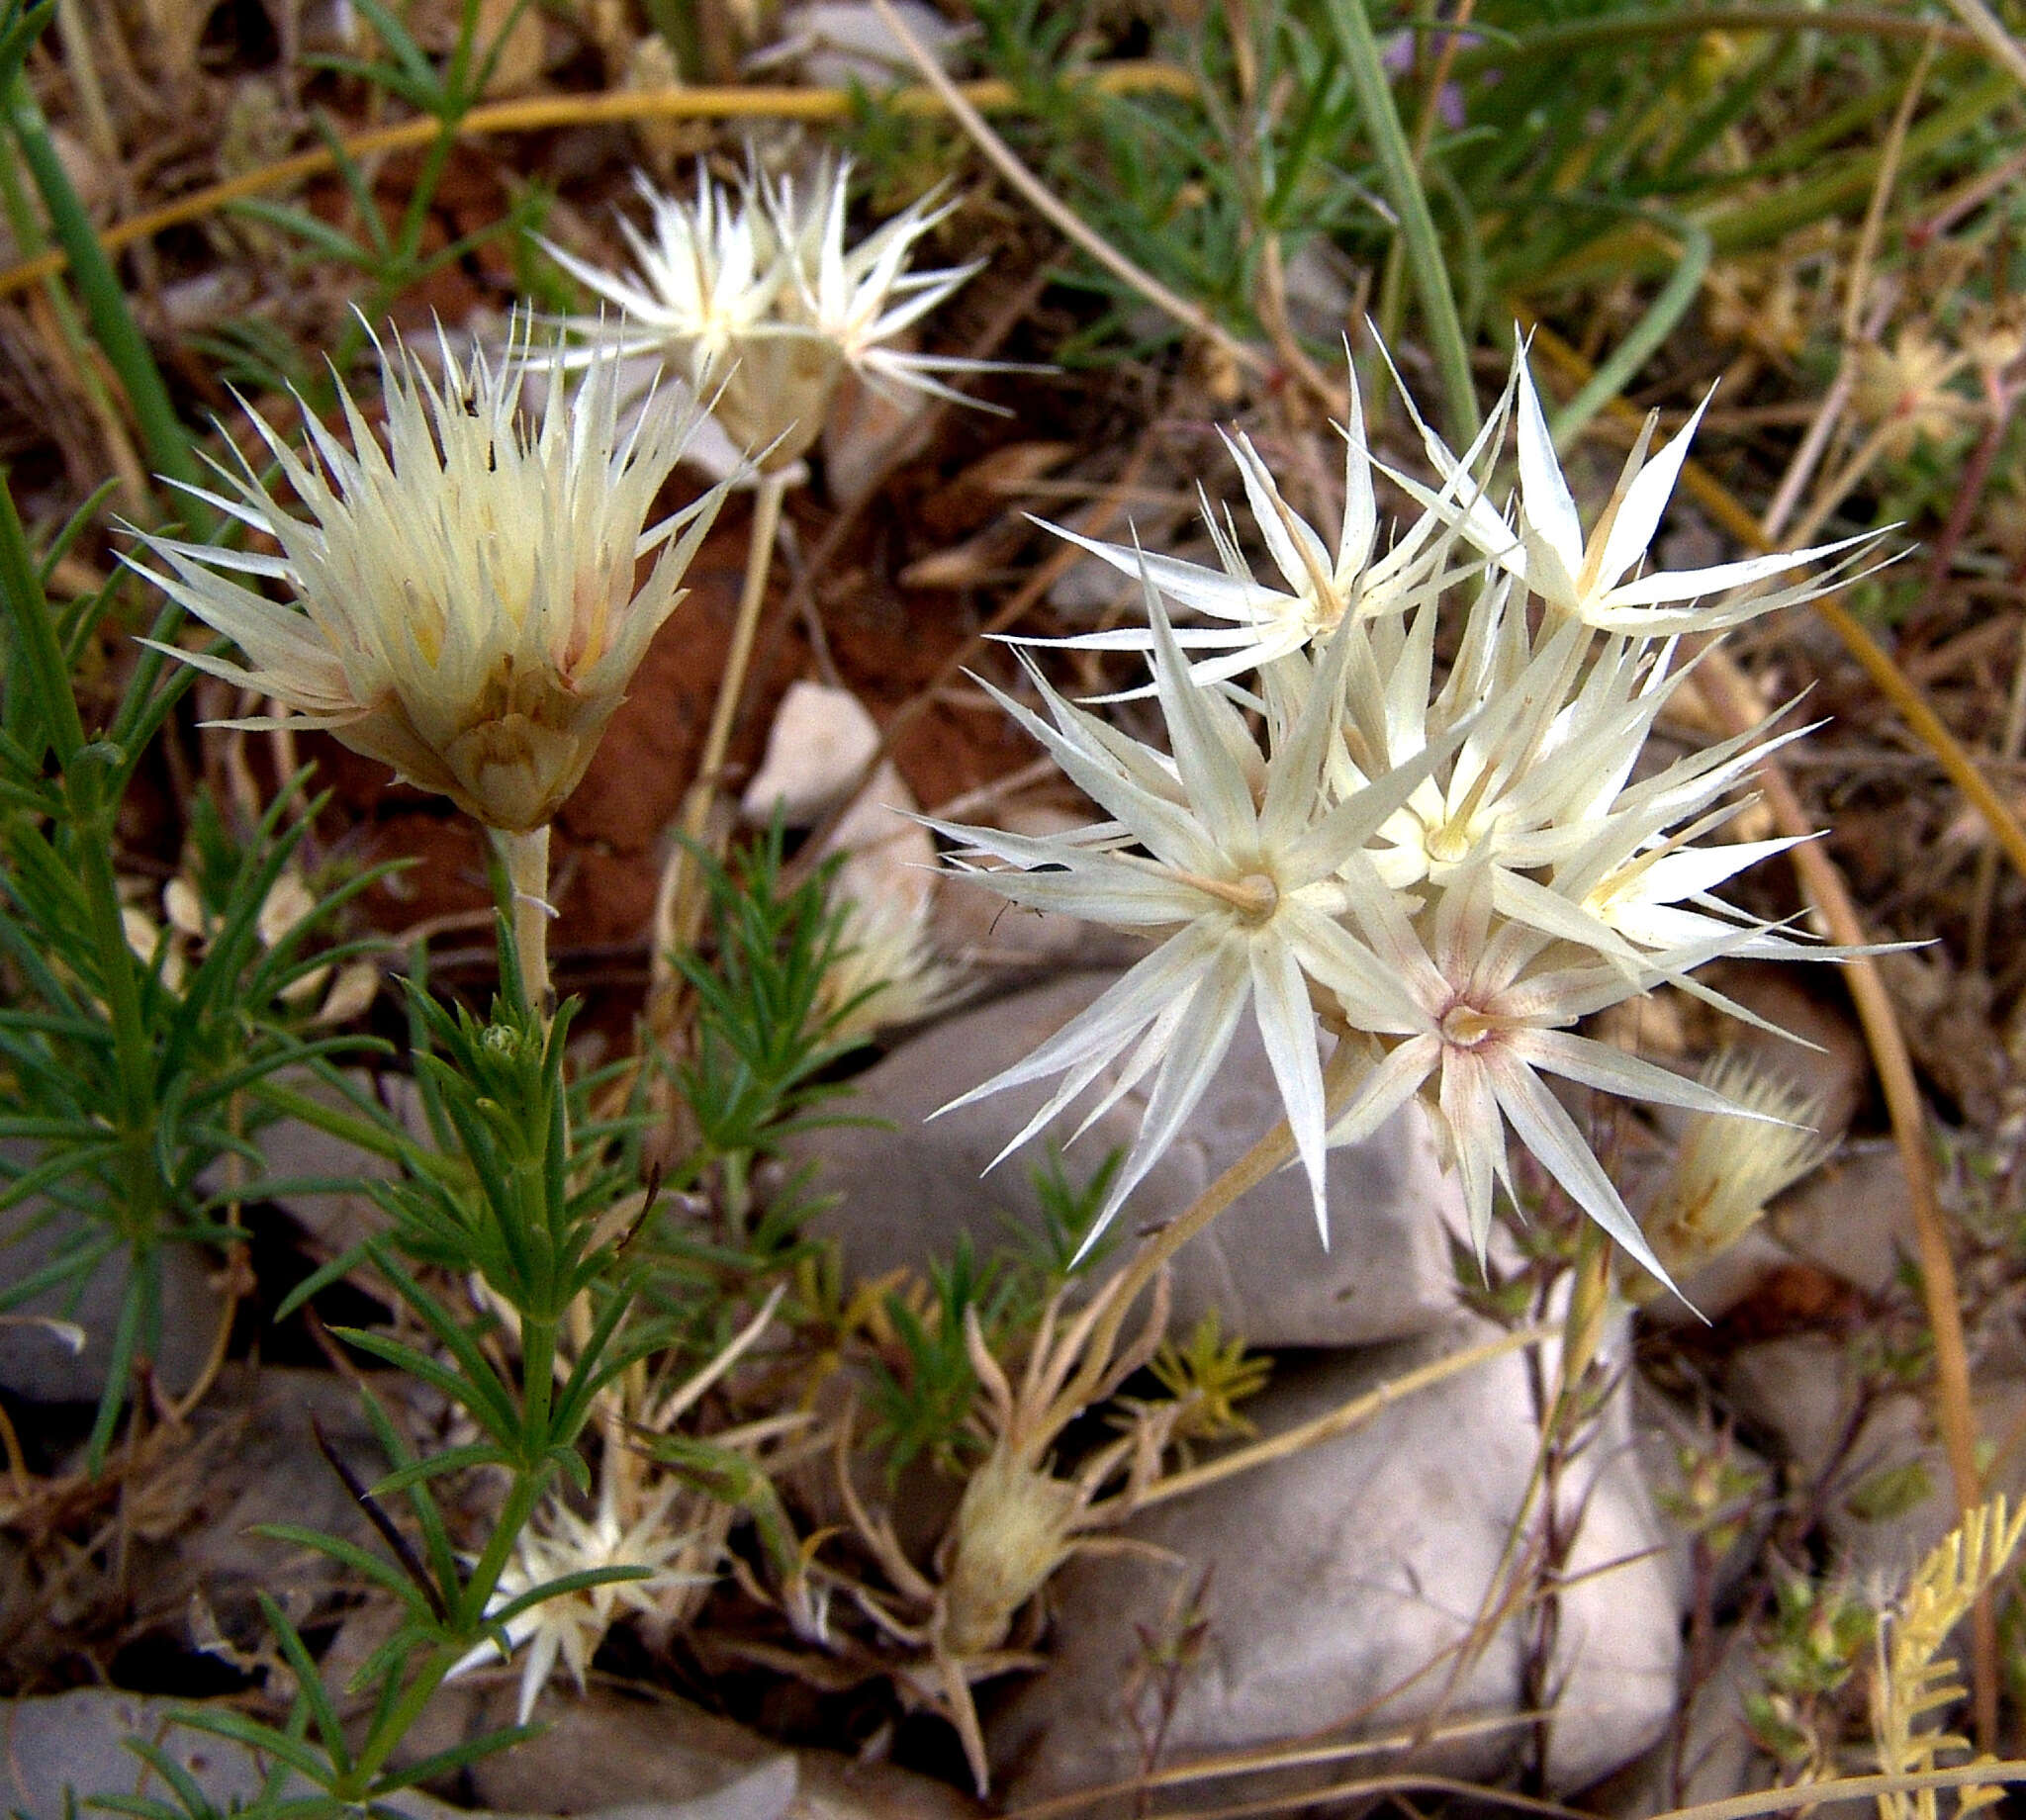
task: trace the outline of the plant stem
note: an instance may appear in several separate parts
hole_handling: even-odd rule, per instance
[[[699,762],[680,814],[676,828],[687,843],[702,843],[742,695],[763,607],[787,483],[785,472],[763,472],[757,485],[744,579],[732,640]],[[695,886],[697,870],[686,848],[679,844],[663,869],[655,906],[651,964],[654,982],[649,1001],[649,1027],[661,1032],[673,1005],[677,977],[672,956],[693,945],[704,899]]]
[[[187,486],[201,485],[201,475],[188,437],[173,409],[160,371],[129,309],[125,294],[54,148],[46,120],[19,68],[6,80],[4,114],[49,216],[52,232],[65,253],[96,337],[126,392],[151,462],[163,477]]]
[[[1077,1373],[1056,1400],[1050,1418],[1056,1432],[1090,1401],[1106,1372],[1132,1305],[1181,1247],[1210,1225],[1229,1206],[1294,1157],[1295,1147],[1289,1123],[1283,1118],[1200,1194],[1186,1211],[1151,1234],[1123,1270],[1105,1314],[1093,1331]],[[1327,1113],[1334,1118],[1357,1080],[1364,1057],[1360,1044],[1341,1037],[1323,1073]]]
[[[1116,1505],[1136,1512],[1293,1454],[1358,1426],[1397,1401],[1554,1336],[1554,1327],[1528,1325],[1421,1365],[1302,1424],[1220,1455],[1201,1465],[1169,1473],[1136,1495],[1121,1495]]]
[[[509,892],[508,911],[518,955],[520,982],[529,1006],[547,1020],[552,992],[547,951],[549,922],[555,913],[547,901],[550,855],[550,827],[545,824],[532,832],[511,834],[493,829],[492,835],[505,864]]]
[[[1610,1302],[1611,1274],[1611,1248],[1604,1229],[1586,1218],[1579,1231],[1570,1300],[1563,1324],[1563,1344],[1555,1406],[1560,1411],[1597,1354]]]
[[[1401,121],[1363,0],[1327,0],[1327,11],[1335,27],[1389,198],[1399,218],[1399,228],[1443,388],[1447,428],[1460,448],[1475,434],[1481,422],[1467,347],[1432,220],[1408,136]]]
[[[732,641],[691,794],[692,802],[686,806],[686,832],[700,838],[709,801],[726,754],[741,698],[763,605],[787,483],[786,471],[763,473],[757,485],[744,581]],[[700,808],[692,801],[698,791],[703,792]]]
[[[451,1616],[456,1633],[451,1641],[437,1643],[394,1704],[382,1710],[346,1775],[331,1785],[330,1792],[340,1799],[363,1804],[380,1771],[418,1719],[461,1656],[481,1636],[485,1612],[513,1547],[552,1476],[548,1465],[516,1472],[486,1549],[467,1580],[458,1610]]]

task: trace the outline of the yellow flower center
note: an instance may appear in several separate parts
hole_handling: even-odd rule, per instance
[[[1482,1046],[1501,1028],[1502,1020],[1460,999],[1446,1011],[1441,1019],[1440,1030],[1444,1042],[1454,1046],[1473,1049]]]

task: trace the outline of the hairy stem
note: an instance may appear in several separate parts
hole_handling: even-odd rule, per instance
[[[518,954],[520,982],[529,1006],[546,1017],[552,994],[547,946],[549,921],[555,913],[548,903],[550,828],[546,825],[528,833],[508,834],[494,830],[493,835],[504,862],[509,890],[507,909]]]

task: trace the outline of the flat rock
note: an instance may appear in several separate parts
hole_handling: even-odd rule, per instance
[[[787,1752],[680,1700],[645,1702],[602,1692],[589,1700],[546,1697],[535,1714],[542,1734],[473,1766],[464,1788],[489,1806],[457,1807],[416,1789],[403,1790],[386,1805],[420,1820],[451,1820],[464,1815],[590,1815],[601,1820],[966,1820],[980,1810],[954,1790],[894,1769],[862,1769],[825,1752]],[[172,1724],[181,1702],[96,1687],[46,1698],[0,1702],[0,1803],[31,1820],[63,1820],[67,1790],[82,1804],[101,1794],[141,1795],[175,1804],[172,1791],[126,1747],[132,1737],[156,1742],[223,1813],[260,1793],[263,1767],[242,1745]],[[447,1706],[466,1716],[479,1709],[452,1691],[424,1719]],[[510,1696],[493,1723],[511,1722]],[[498,1805],[502,1796],[524,1804],[510,1809]]]
[[[979,1808],[953,1787],[890,1766],[860,1765],[829,1751],[785,1749],[736,1723],[672,1696],[646,1698],[595,1684],[584,1695],[553,1684],[538,1700],[532,1719],[539,1733],[509,1751],[480,1760],[461,1777],[461,1792],[490,1810],[617,1816],[664,1813],[691,1820],[971,1820]],[[518,1663],[445,1687],[404,1749],[403,1760],[410,1762],[515,1721]]]
[[[890,1122],[890,1129],[835,1128],[812,1133],[797,1145],[798,1158],[819,1163],[819,1187],[841,1197],[811,1228],[840,1241],[848,1270],[862,1279],[947,1257],[965,1233],[983,1256],[1038,1228],[1040,1201],[1028,1171],[1046,1160],[1045,1137],[1065,1142],[1081,1115],[1075,1109],[986,1178],[983,1169],[1047,1098],[1052,1082],[1009,1091],[930,1121],[944,1103],[1025,1055],[1111,983],[1111,974],[1083,973],[967,1012],[904,1044],[857,1079],[853,1113]],[[1331,1152],[1331,1246],[1321,1242],[1304,1177],[1283,1170],[1245,1196],[1175,1259],[1174,1323],[1184,1328],[1215,1308],[1229,1331],[1262,1347],[1361,1345],[1427,1330],[1456,1308],[1451,1238],[1468,1230],[1458,1193],[1437,1167],[1427,1128],[1411,1108],[1362,1144]],[[1119,1220],[1130,1230],[1173,1219],[1282,1116],[1280,1102],[1256,1030],[1248,1017],[1187,1131],[1149,1175]],[[1130,1093],[1081,1138],[1064,1164],[1072,1181],[1089,1177],[1111,1148],[1131,1145],[1144,1102]]]
[[[783,697],[770,730],[762,764],[741,797],[740,813],[748,824],[764,825],[778,813],[787,827],[804,827],[842,796],[877,749],[880,729],[853,692],[797,679]]]
[[[1531,1369],[1523,1355],[1511,1354],[1396,1403],[1362,1426],[1137,1516],[1125,1533],[1175,1558],[1167,1562],[1137,1552],[1079,1558],[1054,1584],[1050,1668],[1014,1691],[987,1724],[993,1758],[1012,1807],[1137,1774],[1155,1735],[1162,1769],[1223,1752],[1265,1751],[1277,1743],[1430,1736],[1411,1754],[1417,1767],[1480,1778],[1509,1772],[1530,1748],[1526,1659],[1537,1610],[1499,1624],[1469,1660],[1458,1649],[1485,1604],[1530,1478],[1538,1439]],[[1584,1787],[1651,1747],[1674,1711],[1681,1612],[1660,1530],[1626,1440],[1630,1408],[1620,1391],[1564,1481],[1561,1521],[1575,1529],[1546,1683],[1558,1691],[1546,1767],[1553,1789]],[[1266,1434],[1311,1418],[1488,1329],[1466,1320],[1437,1335],[1296,1368],[1246,1408]],[[1283,1771],[1204,1784],[1204,1805],[1295,1796],[1385,1766],[1369,1757],[1324,1770]],[[1171,1679],[1149,1658],[1192,1614],[1202,1626]]]
[[[100,1263],[77,1294],[71,1284],[60,1284],[9,1311],[14,1315],[63,1319],[83,1330],[85,1343],[77,1350],[46,1327],[28,1320],[0,1322],[0,1391],[38,1403],[95,1402],[103,1389],[128,1276],[128,1254],[122,1246]],[[211,1350],[219,1319],[220,1293],[211,1280],[220,1263],[210,1249],[189,1243],[169,1243],[157,1251],[160,1326],[150,1353],[154,1377],[170,1395],[179,1395],[195,1382]],[[85,1236],[79,1215],[33,1199],[0,1218],[0,1290],[31,1277]]]

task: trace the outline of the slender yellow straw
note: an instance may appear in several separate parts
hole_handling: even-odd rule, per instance
[[[751,117],[822,122],[850,118],[855,97],[846,89],[760,86],[691,88],[537,97],[488,104],[472,110],[456,127],[459,138],[646,120],[722,120]],[[108,228],[99,237],[109,254],[176,226],[200,220],[245,198],[282,188],[335,168],[341,154],[346,160],[427,144],[443,131],[440,121],[420,118],[353,135],[330,146],[307,150],[200,190]],[[1184,95],[1196,93],[1197,83],[1187,71],[1154,61],[1120,61],[1095,70],[1087,79],[1093,91],[1109,94],[1159,91]],[[52,251],[0,271],[0,297],[13,295],[65,268],[64,254]],[[992,78],[960,85],[963,99],[983,112],[1007,112],[1019,106],[1012,84]],[[944,102],[925,86],[897,89],[884,103],[897,113],[922,115],[943,112]]]

